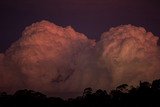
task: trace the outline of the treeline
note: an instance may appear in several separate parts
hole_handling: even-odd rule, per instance
[[[15,93],[16,94],[10,95],[6,93],[1,91],[0,95],[0,107],[66,107],[64,106],[71,107],[160,107],[160,78],[159,80],[155,80],[151,83],[147,82],[140,82],[138,86],[136,87],[128,86],[127,84],[123,84],[117,87],[116,89],[112,90],[108,93],[104,90],[100,89],[94,92],[93,91],[91,87],[84,89],[83,95],[76,98],[70,98],[66,100],[61,99],[63,98],[55,97],[48,97],[40,92],[36,92],[31,90],[24,89],[26,90],[20,90]]]

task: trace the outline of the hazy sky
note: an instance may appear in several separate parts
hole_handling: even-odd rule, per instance
[[[90,38],[99,39],[102,32],[107,30],[113,26],[117,26],[123,24],[132,24],[138,26],[143,26],[149,31],[156,35],[160,35],[160,5],[159,0],[0,0],[0,15],[1,13],[0,22],[0,52],[4,51],[10,46],[13,41],[17,40],[20,36],[25,27],[33,23],[34,22],[39,21],[45,19],[53,22],[58,25],[65,26],[71,25],[76,31],[83,33]]]

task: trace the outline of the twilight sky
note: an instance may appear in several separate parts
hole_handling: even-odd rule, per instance
[[[58,25],[62,26],[66,26],[70,25],[77,31],[85,34],[90,38],[99,39],[101,34],[108,29],[113,26],[117,26],[123,24],[131,24],[144,27],[147,31],[151,31],[155,35],[160,35],[160,5],[159,0],[0,0],[0,11],[1,15],[0,20],[0,52],[3,52],[10,46],[12,42],[16,40],[20,37],[22,32],[26,26],[28,26],[34,22],[44,20],[42,19],[48,20]]]

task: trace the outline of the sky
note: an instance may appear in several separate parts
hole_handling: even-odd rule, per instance
[[[118,26],[122,24],[131,24],[136,26],[140,26],[144,27],[147,31],[151,31],[155,35],[160,35],[160,5],[159,0],[0,0],[0,15],[1,13],[0,22],[0,52],[4,52],[11,44],[13,42],[17,40],[21,37],[22,32],[25,28],[25,27],[30,25],[35,22],[43,20],[48,20],[56,24],[64,27],[67,26],[71,26],[77,31],[85,34],[89,38],[99,40],[102,33],[112,27]]]

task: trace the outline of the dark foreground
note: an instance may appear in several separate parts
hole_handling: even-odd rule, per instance
[[[151,83],[147,82],[140,82],[139,86],[135,87],[131,87],[126,84],[119,85],[115,90],[111,90],[109,94],[104,90],[99,89],[95,92],[93,92],[91,88],[88,88],[84,89],[83,95],[78,97],[74,99],[70,98],[71,99],[63,100],[62,98],[54,97],[48,97],[40,92],[36,92],[31,90],[20,90],[16,92],[16,93],[12,95],[8,95],[7,93],[3,92],[0,93],[0,107],[160,107],[160,78],[159,80],[155,80]]]

